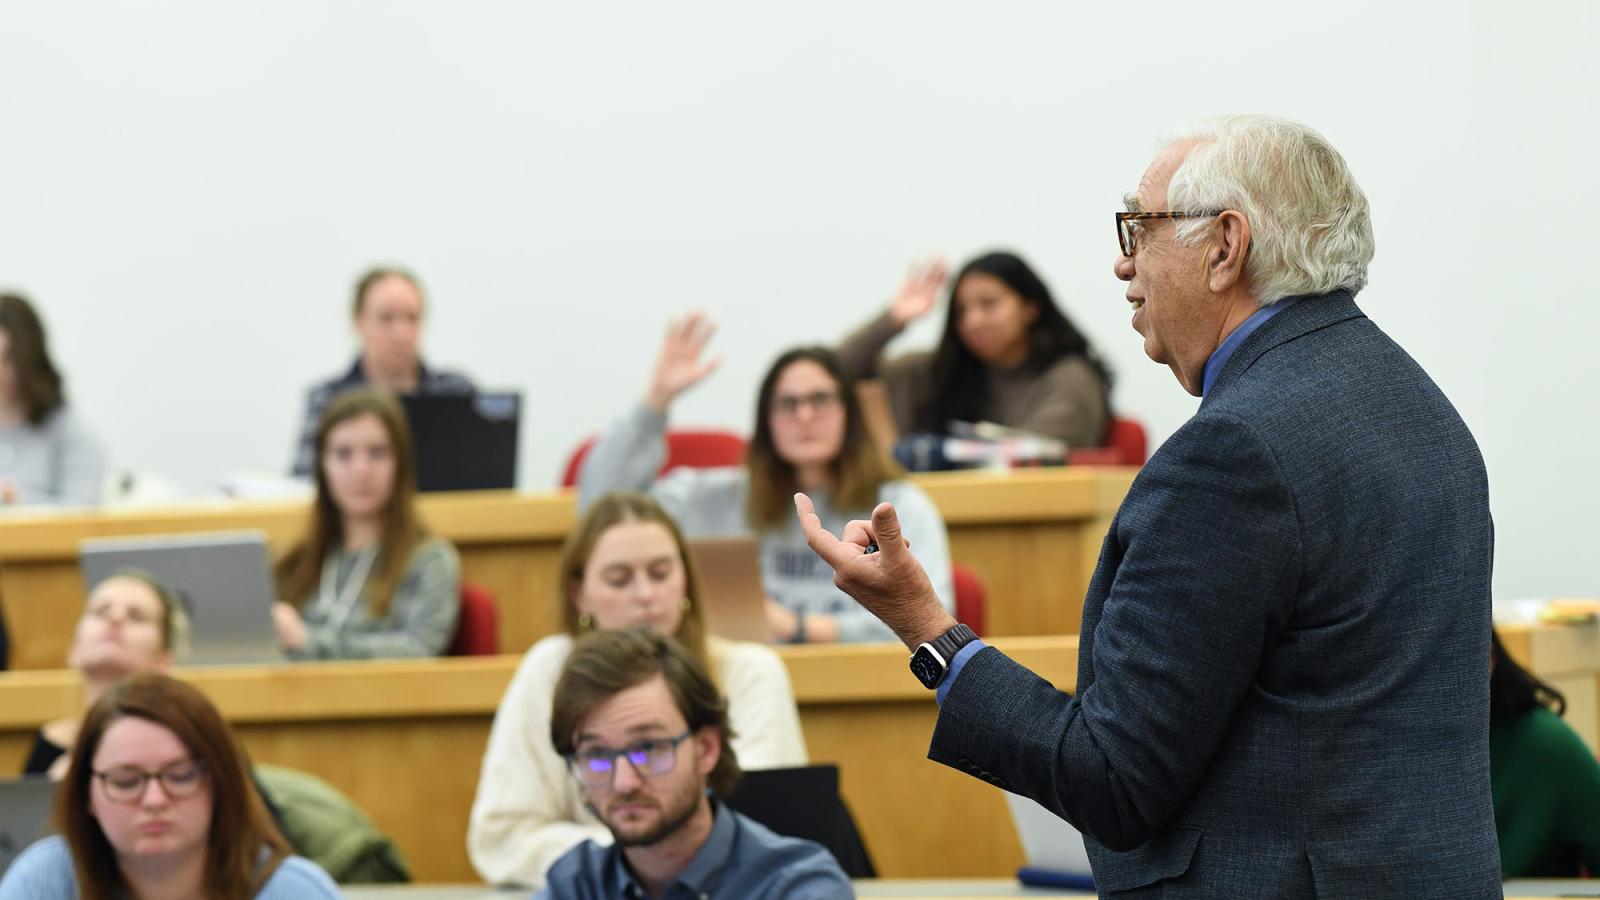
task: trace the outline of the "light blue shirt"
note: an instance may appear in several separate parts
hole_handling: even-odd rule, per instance
[[[70,849],[64,838],[58,835],[45,838],[33,844],[17,857],[0,880],[0,900],[77,900],[79,895]],[[327,873],[304,857],[292,856],[284,860],[255,896],[255,900],[338,900],[342,897],[337,886]]]
[[[1245,339],[1273,316],[1297,302],[1300,298],[1296,296],[1281,299],[1268,306],[1260,308],[1236,328],[1219,346],[1208,359],[1203,371],[1202,398],[1208,393],[1228,360]]]
[[[849,880],[829,851],[812,842],[778,835],[758,823],[714,801],[712,830],[696,855],[662,895],[665,900],[834,900],[855,897]],[[534,900],[645,900],[650,896],[631,874],[624,861],[623,851],[614,845],[603,847],[587,840],[558,859],[547,872],[547,886]]]

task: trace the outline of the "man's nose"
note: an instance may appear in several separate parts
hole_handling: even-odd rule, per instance
[[[1115,276],[1120,280],[1125,281],[1130,281],[1134,276],[1134,259],[1119,252],[1114,261],[1114,270]]]
[[[613,760],[614,767],[612,781],[612,789],[617,792],[625,792],[642,786],[643,780],[635,767],[625,754],[619,754]]]

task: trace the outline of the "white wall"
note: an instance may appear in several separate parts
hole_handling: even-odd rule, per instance
[[[432,290],[428,359],[528,393],[522,484],[549,486],[570,446],[639,396],[664,318],[700,306],[720,320],[725,369],[681,404],[678,421],[748,427],[755,379],[778,348],[837,337],[884,302],[908,259],[935,250],[959,259],[993,246],[1014,247],[1035,263],[1119,372],[1116,402],[1164,438],[1195,408],[1165,369],[1144,360],[1112,267],[1112,213],[1145,167],[1157,133],[1204,113],[1269,110],[1311,122],[1340,146],[1372,200],[1379,250],[1362,306],[1426,366],[1462,410],[1488,457],[1499,537],[1496,588],[1501,596],[1597,594],[1594,347],[1600,329],[1592,272],[1600,246],[1596,157],[1600,5],[1592,1],[1296,4],[1255,3],[868,3],[534,4],[503,2],[65,3],[0,1],[0,284],[27,291],[44,310],[74,400],[108,438],[117,464],[201,489],[226,471],[287,465],[304,386],[348,364],[347,286],[369,262],[397,260],[416,268]],[[931,322],[904,343],[931,342]]]

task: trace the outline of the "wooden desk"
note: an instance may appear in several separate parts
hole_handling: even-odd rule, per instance
[[[1136,471],[1129,468],[1025,469],[1010,473],[939,473],[915,477],[941,509],[949,526],[953,559],[976,571],[987,587],[988,635],[1071,634],[1078,630],[1083,600],[1103,536]],[[307,515],[305,504],[227,502],[177,508],[58,512],[19,510],[0,515],[0,602],[12,640],[12,669],[44,669],[62,666],[85,591],[78,568],[78,547],[84,538],[247,529],[265,530],[275,549],[282,549],[299,534]],[[464,578],[491,589],[500,603],[500,650],[517,654],[559,628],[559,609],[553,601],[559,549],[577,514],[572,493],[480,492],[424,495],[419,502],[428,525],[455,543],[461,554]]]
[[[1500,625],[1496,628],[1509,655],[1525,668],[1563,693],[1568,704],[1564,719],[1583,739],[1592,751],[1600,755],[1600,623],[1591,621],[1573,624]]]
[[[476,881],[465,851],[467,823],[492,716],[520,657],[501,656],[396,662],[315,663],[179,670],[219,705],[258,762],[290,766],[318,774],[351,795],[401,847],[420,882]],[[881,874],[887,877],[945,878],[1010,875],[1023,860],[1002,794],[987,784],[925,759],[937,709],[929,694],[908,674],[905,649],[897,645],[785,647],[782,652],[794,684],[811,759],[840,765],[842,789]],[[80,684],[74,672],[55,670],[0,674],[0,772],[19,772],[38,724],[80,710]],[[994,644],[1065,690],[1075,684],[1076,636],[1001,638]],[[960,814],[927,815],[929,808]]]

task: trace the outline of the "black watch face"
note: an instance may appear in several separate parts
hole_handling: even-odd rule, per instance
[[[937,686],[945,671],[945,667],[927,647],[923,646],[918,648],[911,658],[910,667],[913,673],[925,687],[932,689]]]

